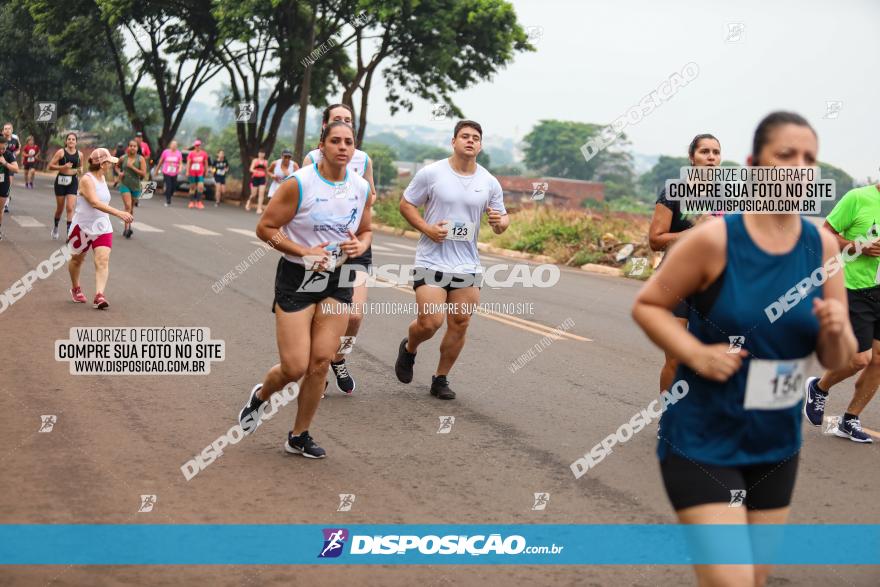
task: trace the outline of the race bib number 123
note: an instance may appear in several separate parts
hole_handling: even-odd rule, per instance
[[[450,221],[446,238],[447,240],[460,241],[472,241],[475,233],[475,224],[471,222],[454,221]]]

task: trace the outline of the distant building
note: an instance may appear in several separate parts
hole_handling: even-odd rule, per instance
[[[534,202],[542,200],[546,205],[570,209],[582,209],[584,200],[604,201],[604,184],[600,182],[547,177],[498,176],[506,200],[510,205],[519,206],[528,205]]]

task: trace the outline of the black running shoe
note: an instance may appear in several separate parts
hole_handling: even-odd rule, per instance
[[[284,446],[285,451],[292,454],[300,454],[305,457],[316,459],[324,458],[326,455],[326,451],[317,445],[306,430],[301,434],[295,437],[290,431],[287,440]]]
[[[338,390],[346,394],[352,394],[356,387],[356,384],[349,372],[344,359],[337,363],[331,362],[331,367],[334,373],[336,380],[336,385]]]
[[[404,338],[400,344],[397,358],[395,366],[396,375],[400,382],[408,384],[413,380],[413,370],[416,354],[408,352],[406,349],[408,339]]]
[[[455,399],[456,395],[454,391],[450,389],[446,376],[440,375],[442,376],[432,376],[432,382],[430,390],[431,395],[438,397],[439,399],[448,400]]]
[[[239,417],[239,423],[245,435],[253,433],[259,425],[262,414],[260,409],[266,402],[258,398],[257,394],[262,387],[262,384],[256,384],[253,388],[246,403],[240,412]]]

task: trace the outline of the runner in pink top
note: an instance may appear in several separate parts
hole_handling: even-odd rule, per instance
[[[155,167],[161,169],[163,176],[164,188],[166,200],[165,207],[170,206],[173,195],[176,190],[178,174],[182,166],[182,154],[178,149],[178,145],[176,140],[172,140],[167,148],[162,152],[159,160]],[[154,168],[153,174],[156,173]]]
[[[201,141],[197,139],[187,157],[187,170],[189,189],[191,200],[188,207],[193,208],[204,209],[202,198],[204,190],[204,179],[209,161],[209,157],[206,151],[201,148]]]

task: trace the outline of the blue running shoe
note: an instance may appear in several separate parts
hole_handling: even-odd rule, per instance
[[[819,377],[812,377],[807,379],[805,386],[805,394],[806,398],[803,407],[803,411],[804,415],[810,424],[814,426],[821,426],[823,420],[826,400],[828,396],[828,392],[822,392],[818,387]]]
[[[871,437],[862,430],[859,418],[854,418],[848,419],[842,418],[834,432],[836,436],[849,439],[855,442],[864,443],[872,443],[873,441]]]

